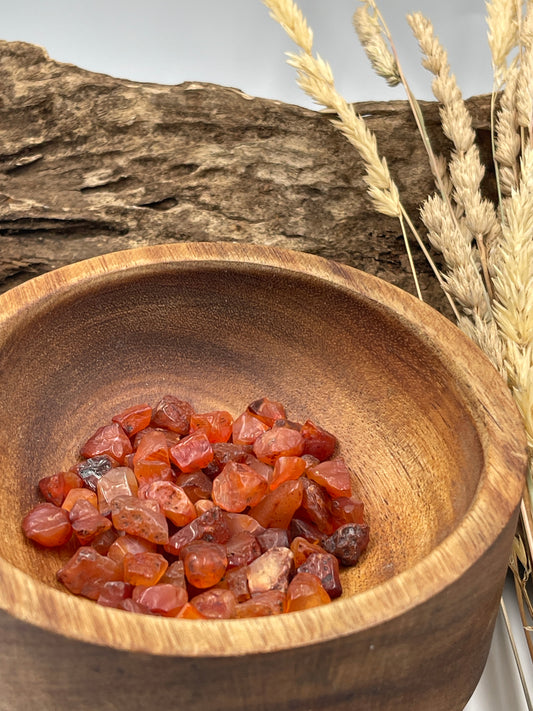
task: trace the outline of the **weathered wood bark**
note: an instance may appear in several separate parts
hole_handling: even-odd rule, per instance
[[[138,83],[97,74],[51,60],[42,48],[22,43],[0,42],[0,291],[53,268],[102,253],[141,245],[188,240],[245,241],[282,246],[330,257],[372,273],[412,292],[413,287],[398,222],[376,214],[367,198],[361,163],[356,152],[331,124],[330,115],[270,100],[252,98],[235,89],[198,83],[169,86]],[[416,217],[419,204],[433,188],[425,153],[405,101],[357,104],[377,137],[382,154],[386,156],[410,214]],[[415,248],[416,261],[427,301],[445,310],[442,294],[420,252]],[[488,97],[469,100],[483,153],[488,151]],[[437,105],[425,104],[427,125],[437,151],[446,151],[448,145],[439,128]]]

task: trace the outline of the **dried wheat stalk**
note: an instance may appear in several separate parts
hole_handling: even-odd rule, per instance
[[[441,126],[453,145],[450,161],[434,155],[425,128],[422,112],[405,78],[390,33],[374,0],[362,0],[354,16],[354,27],[375,71],[391,85],[403,83],[435,176],[437,192],[428,198],[420,210],[431,244],[442,253],[447,268],[444,276],[435,271],[452,304],[459,325],[486,353],[505,378],[522,415],[529,446],[529,498],[525,498],[521,510],[527,548],[519,537],[516,544],[524,556],[514,556],[519,605],[533,658],[533,648],[525,618],[525,609],[533,610],[526,589],[533,553],[533,518],[531,514],[533,451],[533,143],[533,0],[487,0],[488,39],[492,57],[494,77],[493,110],[493,154],[500,198],[496,206],[484,198],[480,189],[485,167],[481,163],[470,116],[448,63],[447,54],[435,36],[431,23],[418,12],[407,18],[424,56],[423,64],[433,75],[433,91],[441,106]],[[336,124],[360,154],[364,162],[369,194],[377,211],[400,218],[402,230],[407,222],[427,257],[428,252],[403,207],[396,186],[365,122],[336,90],[329,65],[312,52],[312,34],[294,0],[262,0],[302,51],[289,54],[289,62],[297,69],[299,84],[314,100],[337,113]],[[525,578],[518,580],[518,560],[522,560]],[[496,113],[496,92],[501,92],[501,103]]]
[[[530,473],[533,460],[533,145],[531,141],[533,111],[533,2],[522,3],[515,0],[493,0],[489,5],[489,35],[495,78],[495,90],[503,87],[502,98],[495,125],[495,158],[501,191],[499,210],[502,230],[498,241],[490,253],[490,265],[495,293],[492,308],[502,340],[507,380],[522,415],[527,435],[530,459]],[[514,8],[514,23],[507,28],[504,21]],[[509,63],[508,56],[515,49],[517,55]],[[505,46],[506,56],[501,50]],[[504,36],[498,40],[499,33]]]
[[[407,18],[424,56],[423,64],[434,76],[433,91],[441,106],[440,113],[443,130],[454,146],[448,166],[452,193],[447,204],[441,195],[428,199],[422,209],[422,218],[428,229],[429,238],[433,245],[443,253],[447,267],[447,287],[460,303],[463,313],[458,322],[460,326],[489,356],[495,366],[502,372],[503,364],[500,344],[490,304],[492,286],[488,268],[487,242],[492,243],[497,240],[500,230],[494,206],[482,196],[480,187],[485,170],[481,163],[470,116],[448,63],[447,54],[435,35],[431,23],[418,12]]]
[[[336,113],[337,118],[332,121],[358,151],[364,163],[366,172],[365,180],[370,198],[376,210],[381,213],[399,219],[418,297],[422,298],[406,230],[407,225],[421,248],[449,299],[452,310],[459,316],[455,303],[445,287],[444,279],[437,269],[431,256],[400,200],[398,189],[390,174],[386,160],[379,155],[375,137],[368,128],[363,118],[356,113],[353,107],[337,91],[330,67],[318,54],[313,56],[312,45],[312,33],[307,26],[300,10],[293,0],[263,0],[271,15],[287,32],[300,49],[299,53],[287,53],[288,63],[296,68],[299,86],[316,102]],[[382,56],[381,61],[383,67],[389,67],[394,72],[394,58],[390,56]],[[376,51],[387,52],[385,43],[378,43]]]

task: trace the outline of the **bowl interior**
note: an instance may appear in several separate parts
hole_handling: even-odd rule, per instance
[[[37,502],[37,479],[69,467],[77,459],[79,447],[91,433],[122,408],[143,401],[153,404],[168,392],[190,400],[198,411],[222,407],[236,415],[252,400],[264,395],[285,403],[290,419],[302,421],[309,418],[336,434],[353,476],[355,490],[365,502],[372,542],[359,565],[342,573],[347,596],[374,586],[418,563],[455,528],[471,504],[483,466],[482,448],[474,422],[450,372],[431,343],[404,316],[357,291],[357,277],[350,288],[305,271],[229,260],[165,261],[129,266],[125,256],[122,268],[98,273],[40,298],[12,318],[1,349],[0,416],[0,446],[2,465],[0,508],[5,532],[0,538],[0,556],[35,578],[60,589],[54,574],[67,553],[44,552],[23,539],[20,525],[23,514]]]

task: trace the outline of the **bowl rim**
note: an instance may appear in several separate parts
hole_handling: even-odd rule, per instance
[[[83,285],[98,277],[128,273],[176,263],[248,264],[307,274],[365,297],[398,317],[446,363],[477,427],[485,463],[473,502],[455,529],[435,548],[413,566],[374,587],[324,606],[277,617],[223,620],[187,620],[138,615],[96,605],[91,601],[50,587],[0,558],[0,608],[21,620],[72,639],[123,650],[182,657],[224,657],[279,651],[318,643],[377,627],[427,601],[466,573],[494,543],[516,513],[522,495],[526,466],[526,444],[518,412],[503,380],[484,355],[457,327],[435,310],[404,291],[376,277],[340,263],[306,253],[259,245],[225,242],[196,242],[155,245],[110,253],[56,269],[26,282],[0,295],[0,330],[30,305],[67,292],[73,285]]]

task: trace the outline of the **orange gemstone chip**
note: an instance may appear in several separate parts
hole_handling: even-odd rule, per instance
[[[196,412],[189,402],[168,393],[152,408],[148,403],[134,404],[113,415],[111,422],[97,429],[81,448],[82,459],[66,470],[40,478],[37,488],[44,500],[27,513],[21,524],[27,538],[44,547],[68,546],[70,557],[56,575],[68,591],[121,611],[190,620],[239,619],[300,611],[328,603],[342,594],[341,566],[356,565],[370,543],[364,505],[352,488],[352,478],[335,436],[308,419],[302,424],[289,420],[283,403],[265,396],[253,401],[235,418],[222,408]]]

